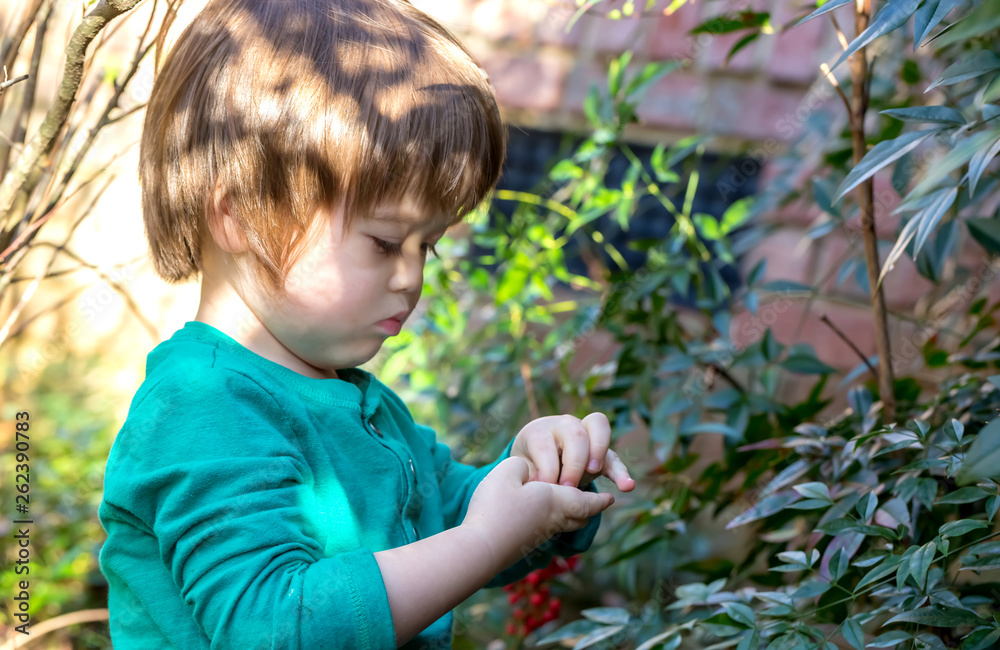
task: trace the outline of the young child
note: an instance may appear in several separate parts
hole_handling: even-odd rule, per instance
[[[426,250],[488,195],[500,174],[506,136],[487,77],[464,48],[438,24],[403,0],[211,0],[167,56],[148,103],[140,154],[143,216],[156,270],[170,282],[201,275],[201,302],[196,316],[148,355],[146,375],[110,452],[99,516],[108,536],[99,561],[108,582],[111,636],[116,649],[450,648],[453,608],[482,587],[508,584],[549,563],[553,555],[570,556],[588,549],[612,495],[597,492],[591,481],[602,473],[627,492],[635,485],[610,443],[610,426],[605,415],[543,417],[525,426],[493,464],[478,468],[458,463],[430,428],[417,424],[398,395],[358,366],[373,358],[386,338],[396,333],[420,299]]]

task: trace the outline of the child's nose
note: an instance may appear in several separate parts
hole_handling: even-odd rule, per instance
[[[404,250],[402,257],[397,259],[395,268],[391,279],[389,288],[393,291],[418,291],[422,289],[423,283],[423,277],[424,261],[419,253],[415,254]]]

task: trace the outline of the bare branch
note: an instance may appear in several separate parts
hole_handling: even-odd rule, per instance
[[[28,79],[28,75],[26,74],[19,77],[9,80],[0,83],[0,92],[1,92],[12,86],[17,83],[21,82]]]
[[[11,137],[12,144],[0,158],[0,177],[6,174],[13,148],[23,144],[25,140],[27,125],[35,99],[38,82],[39,72],[44,42],[52,12],[52,5],[51,0],[44,0],[41,19],[36,27],[33,50],[28,73],[29,80],[25,86],[20,109],[15,118],[13,131]]]
[[[895,421],[894,377],[883,287],[879,284],[880,264],[874,210],[874,180],[870,178],[857,187],[857,200],[859,205],[866,256],[866,265],[871,288],[871,305],[876,333],[876,347],[879,357],[879,391],[883,406],[883,414],[886,424]],[[862,47],[850,57],[852,81],[852,137],[854,164],[858,165],[867,153],[864,119],[869,106],[869,96],[870,70],[867,59],[866,48]],[[871,0],[858,0],[855,11],[855,29],[859,35],[869,26],[871,14]]]
[[[19,206],[25,205],[41,174],[41,160],[51,152],[57,134],[64,126],[80,85],[88,45],[110,21],[133,8],[140,0],[100,0],[95,7],[77,27],[66,49],[66,59],[62,78],[57,95],[38,131],[22,152],[11,172],[6,175],[0,185],[0,208],[2,236],[8,238],[19,218]],[[5,247],[8,242],[0,242]]]

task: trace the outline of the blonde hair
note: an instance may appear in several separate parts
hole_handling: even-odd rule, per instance
[[[211,0],[173,45],[153,86],[142,133],[139,172],[145,228],[157,274],[174,283],[202,272],[201,241],[206,232],[206,208],[219,182],[249,246],[251,268],[270,291],[280,291],[288,271],[300,254],[318,210],[343,205],[346,229],[379,206],[409,198],[425,211],[447,216],[453,225],[482,202],[498,181],[507,137],[488,78],[466,49],[442,26],[404,0]]]

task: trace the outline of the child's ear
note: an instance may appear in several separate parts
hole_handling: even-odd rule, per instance
[[[244,234],[232,212],[228,194],[223,189],[219,182],[212,195],[206,203],[206,220],[212,238],[223,251],[233,254],[245,252],[248,248],[248,243]]]

